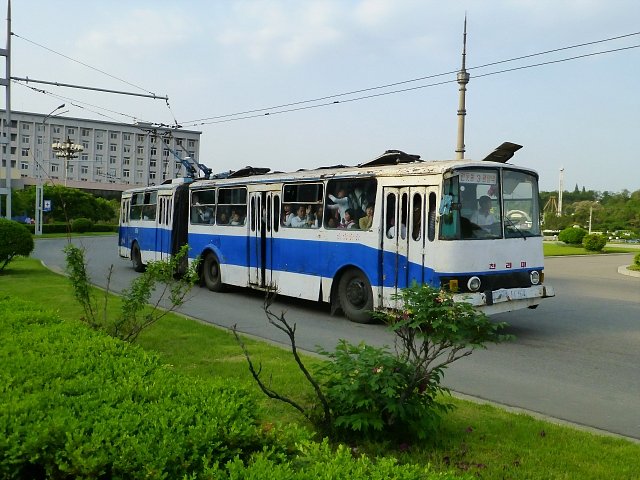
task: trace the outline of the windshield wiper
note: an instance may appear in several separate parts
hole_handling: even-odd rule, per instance
[[[517,231],[520,236],[526,241],[527,236],[525,235],[523,231],[518,228],[517,224],[516,224],[510,219],[506,216],[502,218],[505,220],[505,223],[508,223],[508,226],[513,228],[516,232]]]

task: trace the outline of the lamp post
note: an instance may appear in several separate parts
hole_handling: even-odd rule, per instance
[[[73,143],[69,138],[64,142],[57,142],[52,144],[52,148],[58,158],[62,158],[64,162],[65,182],[65,186],[67,186],[67,178],[68,162],[72,159],[77,158],[78,154],[83,151],[83,146]]]
[[[42,235],[43,213],[43,189],[42,176],[44,172],[43,166],[36,158],[36,188],[35,211],[35,235]],[[44,144],[44,133],[46,121],[55,113],[57,115],[65,112],[57,112],[66,106],[63,104],[57,107],[44,117],[41,123],[43,126],[43,146]],[[45,153],[44,152],[40,161],[44,162]]]

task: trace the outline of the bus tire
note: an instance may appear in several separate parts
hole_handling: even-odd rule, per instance
[[[341,307],[346,317],[350,320],[357,323],[369,323],[372,321],[371,314],[373,307],[373,296],[371,286],[366,276],[361,270],[353,268],[348,270],[341,276],[338,287],[338,293]]]
[[[132,264],[134,271],[141,273],[145,271],[145,266],[142,261],[141,256],[141,252],[138,243],[134,242],[131,248],[131,258]]]
[[[210,252],[211,253],[206,254],[203,265],[203,277],[205,285],[210,291],[219,292],[223,290],[223,285],[221,278],[220,264],[216,255]]]

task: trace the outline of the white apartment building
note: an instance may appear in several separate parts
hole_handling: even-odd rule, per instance
[[[16,187],[36,184],[39,178],[45,182],[92,190],[123,190],[137,186],[144,186],[161,183],[165,180],[187,175],[185,168],[173,152],[181,158],[189,156],[199,163],[200,131],[154,127],[146,123],[128,124],[16,111],[11,111],[10,143],[12,184]],[[68,140],[83,147],[77,158],[66,161],[56,156],[51,144]],[[9,145],[3,145],[2,162],[0,169],[0,179],[6,178],[6,150]],[[5,112],[0,110],[3,137],[7,135]]]

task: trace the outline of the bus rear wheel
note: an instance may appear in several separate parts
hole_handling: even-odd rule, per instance
[[[357,323],[368,323],[372,322],[371,313],[373,309],[373,296],[371,286],[365,274],[361,271],[357,269],[350,269],[345,272],[340,279],[338,290],[340,305],[346,317],[350,320]]]
[[[131,249],[131,259],[134,271],[141,273],[145,271],[145,266],[142,261],[141,256],[141,252],[138,243],[134,242]]]
[[[215,292],[219,292],[223,290],[223,284],[221,280],[220,264],[215,254],[209,252],[205,257],[203,267],[203,276],[206,287],[210,290]]]

